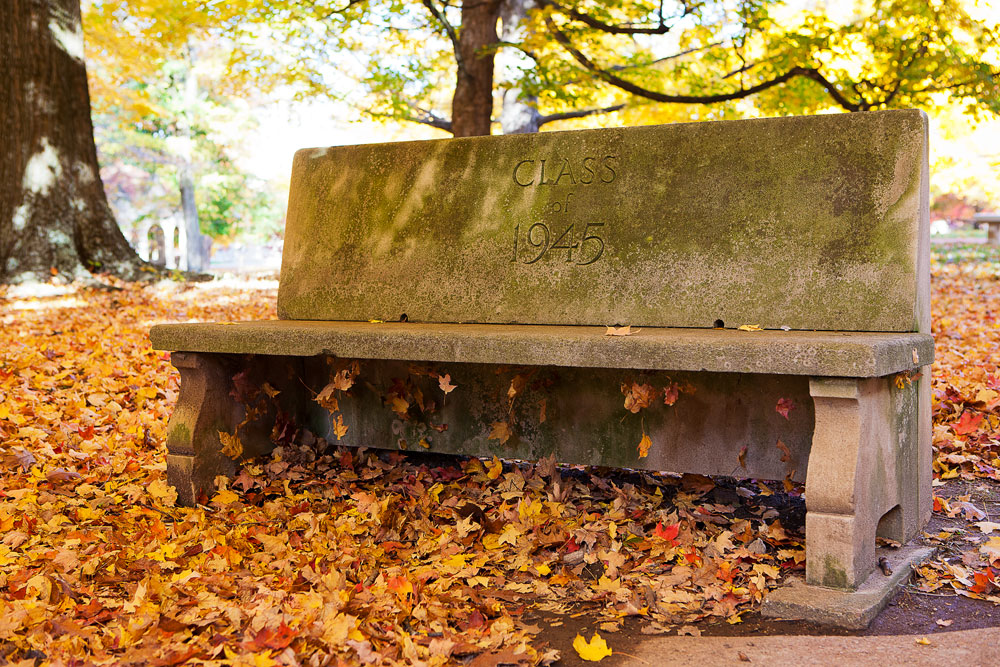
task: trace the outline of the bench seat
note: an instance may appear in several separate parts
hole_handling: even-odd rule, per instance
[[[862,378],[880,377],[918,369],[933,360],[933,339],[929,334],[907,333],[767,331],[649,327],[636,329],[629,336],[608,336],[606,327],[529,325],[384,323],[275,320],[254,322],[169,324],[154,326],[150,335],[154,347],[161,350],[211,353],[292,356],[330,355],[342,358],[468,363],[772,374]]]

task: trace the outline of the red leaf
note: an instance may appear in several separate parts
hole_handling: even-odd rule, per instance
[[[789,412],[795,407],[793,402],[791,399],[783,398],[779,398],[776,407],[776,411],[786,419],[789,419]]]
[[[679,523],[664,527],[662,522],[658,522],[653,534],[665,540],[673,542],[679,533]]]
[[[983,415],[974,415],[969,412],[963,412],[958,422],[953,425],[954,432],[958,435],[967,435],[977,430],[983,418]]]
[[[986,572],[973,572],[975,584],[969,588],[970,591],[975,593],[984,594],[988,593],[992,587],[990,580],[990,578]]]

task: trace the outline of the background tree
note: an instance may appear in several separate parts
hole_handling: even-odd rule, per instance
[[[234,125],[250,125],[247,100],[255,100],[253,89],[228,86],[223,72],[235,42],[224,38],[224,24],[237,19],[243,5],[177,3],[170,0],[141,0],[133,2],[102,2],[89,5],[85,14],[98,143],[108,175],[114,173],[113,205],[119,205],[124,226],[149,218],[182,217],[185,231],[188,269],[198,272],[208,267],[207,238],[225,239],[266,217],[278,218],[269,189],[240,172],[230,154],[235,139],[229,131]]]
[[[504,131],[530,131],[554,121],[645,105],[648,116],[649,104],[713,106],[694,115],[719,117],[747,110],[733,104],[752,97],[754,107],[762,113],[808,113],[830,108],[857,111],[895,107],[930,107],[957,100],[979,111],[999,113],[997,26],[972,18],[960,0],[869,0],[846,10],[844,3],[803,3],[796,8],[774,0],[501,0],[469,0],[456,4],[425,0],[319,0],[309,3],[263,0],[253,3],[255,19],[289,40],[304,58],[285,70],[286,78],[306,91],[351,97],[371,116],[424,123],[459,136],[486,133],[497,116],[523,119],[504,124]],[[355,76],[363,95],[330,90],[324,82],[330,69]],[[506,105],[528,105],[535,112],[497,114],[497,100]],[[495,72],[496,54],[508,54],[509,65]],[[247,52],[244,62],[260,60]],[[495,31],[500,18],[502,41]]]
[[[69,279],[89,277],[88,270],[105,271],[128,278],[139,277],[142,264],[120,232],[109,208],[100,178],[90,114],[90,101],[83,55],[83,40],[79,0],[6,0],[0,25],[0,62],[4,63],[0,83],[0,152],[0,282],[13,283],[59,275]]]

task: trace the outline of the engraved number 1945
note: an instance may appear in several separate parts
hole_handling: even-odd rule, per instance
[[[521,263],[530,264],[540,261],[549,251],[566,249],[566,262],[573,262],[574,250],[580,250],[576,264],[581,266],[595,263],[602,255],[606,245],[600,236],[590,232],[592,228],[604,227],[604,223],[589,223],[584,226],[582,238],[578,241],[574,241],[574,224],[570,224],[553,240],[554,234],[545,223],[538,222],[531,225],[525,235],[525,244],[531,248],[527,257],[520,259]],[[520,232],[520,223],[514,227],[512,257],[511,262],[519,262],[518,256]],[[590,244],[590,256],[586,257],[588,241]]]

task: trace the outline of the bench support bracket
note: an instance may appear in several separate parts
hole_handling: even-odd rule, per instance
[[[194,505],[201,491],[210,492],[214,487],[214,480],[217,475],[234,476],[237,465],[222,453],[219,431],[232,433],[242,417],[240,407],[229,394],[231,382],[230,375],[220,355],[174,352],[171,356],[172,363],[180,371],[181,379],[178,401],[169,421],[167,435],[167,481],[177,489],[178,503],[188,506]]]

